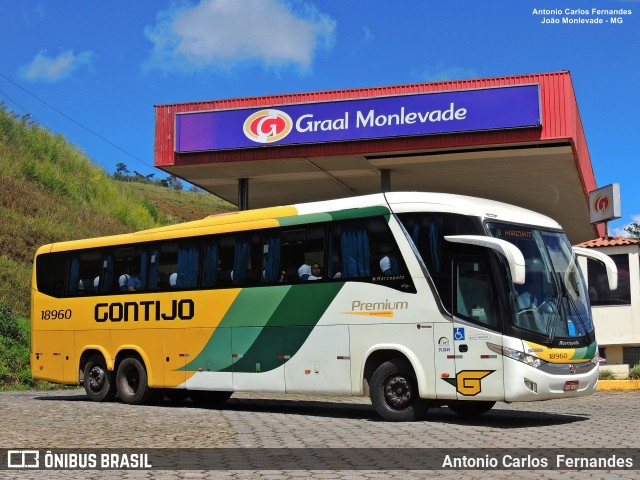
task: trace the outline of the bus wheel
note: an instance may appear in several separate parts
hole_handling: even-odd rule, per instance
[[[412,421],[418,419],[428,410],[429,406],[427,402],[420,398],[414,372],[410,364],[402,359],[392,359],[379,366],[375,371],[371,379],[370,396],[373,405],[377,413],[384,419],[390,421]]]
[[[207,404],[205,403],[217,404],[226,402],[232,395],[233,392],[221,391],[208,391],[194,390],[189,392],[189,395],[194,403],[198,403]]]
[[[101,355],[93,355],[87,362],[84,369],[83,378],[83,382],[86,394],[93,401],[101,402],[113,400],[116,394],[116,388],[113,379],[113,374],[107,370],[106,363]]]
[[[497,403],[493,401],[454,401],[447,404],[447,405],[452,411],[461,416],[469,418],[481,415],[489,411]]]
[[[136,405],[146,403],[151,399],[152,393],[148,386],[147,379],[147,373],[143,363],[138,359],[134,357],[126,357],[120,364],[117,370],[116,379],[117,391],[123,403]]]

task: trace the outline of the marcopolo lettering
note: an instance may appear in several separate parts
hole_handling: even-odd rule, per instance
[[[131,322],[157,320],[191,320],[195,314],[195,305],[193,300],[187,299],[181,300],[172,300],[170,303],[158,301],[124,302],[104,303],[97,303],[94,310],[94,318],[96,322],[105,322],[108,320],[112,322]]]

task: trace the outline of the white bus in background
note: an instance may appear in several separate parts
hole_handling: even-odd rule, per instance
[[[615,288],[618,273],[609,257],[589,250],[573,248],[559,224],[545,216],[504,203],[456,195],[395,192],[375,195],[217,215],[202,220],[137,233],[47,245],[36,252],[32,301],[32,370],[34,377],[67,384],[82,384],[91,400],[106,401],[118,396],[123,403],[140,404],[162,395],[211,402],[225,401],[236,391],[254,391],[369,395],[376,411],[385,419],[394,421],[415,420],[433,406],[446,405],[460,415],[482,415],[498,401],[515,402],[577,397],[594,393],[598,379],[598,352],[586,286],[574,255],[593,257],[606,266],[610,287]],[[135,274],[140,277],[135,289],[122,288],[120,278]]]

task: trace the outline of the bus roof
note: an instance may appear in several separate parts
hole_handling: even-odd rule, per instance
[[[184,236],[191,236],[266,228],[271,228],[299,223],[307,223],[359,217],[391,212],[398,213],[423,211],[454,213],[492,219],[498,221],[526,224],[555,229],[561,228],[559,224],[550,218],[532,211],[497,201],[453,194],[414,192],[390,192],[385,194],[376,194],[324,201],[298,204],[211,215],[199,220],[150,229],[131,233],[98,238],[60,242],[41,247],[37,252],[70,250],[108,245],[120,245],[148,241],[150,236],[156,236],[157,240],[173,238],[178,231]],[[343,212],[340,216],[330,215],[335,212]],[[299,217],[305,215],[305,220]]]
[[[385,194],[378,194],[342,199],[293,205],[300,215],[310,213],[328,212],[354,208],[360,208],[374,206],[389,206],[394,213],[426,211],[454,213],[485,218],[489,218],[499,221],[527,224],[546,228],[557,229],[562,228],[557,222],[549,217],[527,209],[492,200],[455,194],[418,192],[390,192]]]

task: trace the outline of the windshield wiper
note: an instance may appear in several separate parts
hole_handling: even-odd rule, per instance
[[[584,333],[579,336],[584,336],[589,345],[591,342],[591,337],[583,318],[579,311],[575,302],[569,293],[563,278],[562,278],[560,272],[555,274],[556,281],[554,284],[555,293],[554,297],[560,306],[559,314],[556,318],[549,336],[545,342],[549,344],[552,343],[555,337],[555,331],[560,313],[564,313],[564,316],[567,321],[570,319],[571,310],[567,311],[567,308],[563,299],[566,299],[568,303],[574,310]]]
[[[553,297],[555,301],[557,307],[559,307],[554,317],[550,326],[549,335],[545,341],[548,344],[552,344],[554,340],[555,336],[555,331],[557,327],[563,308],[561,299],[562,295],[555,285],[554,286],[555,292]]]
[[[588,329],[584,320],[578,309],[576,304],[572,297],[567,292],[566,297],[569,303],[573,308],[583,330],[585,339],[589,345],[592,342],[591,337],[588,331]]]

